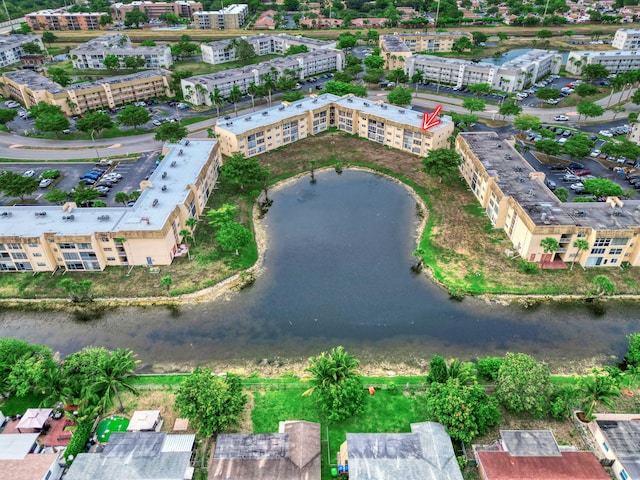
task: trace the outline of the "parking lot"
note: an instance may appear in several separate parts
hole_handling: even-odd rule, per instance
[[[31,197],[26,197],[26,200],[35,199],[38,205],[52,205],[43,196],[53,188],[69,192],[80,183],[82,177],[96,166],[92,163],[30,163],[20,163],[4,164],[1,169],[23,175],[27,170],[33,170],[36,177],[46,170],[57,170],[61,171],[61,176],[53,181],[51,186],[44,188],[38,188]],[[139,190],[141,181],[147,179],[156,167],[159,152],[144,154],[137,160],[115,162],[105,170],[103,174],[116,173],[123,176],[118,182],[112,185],[106,195],[98,198],[111,206],[122,206],[114,201],[115,194],[122,191],[128,194],[135,190]],[[5,205],[14,198],[0,197],[0,204]],[[102,176],[95,181],[100,183]]]

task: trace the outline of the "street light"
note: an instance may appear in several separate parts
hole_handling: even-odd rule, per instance
[[[100,161],[100,155],[94,137],[95,129],[92,129],[91,133],[91,137],[96,153],[98,161]]]

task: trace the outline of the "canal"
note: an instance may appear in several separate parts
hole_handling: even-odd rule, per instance
[[[599,311],[584,302],[544,304],[526,308],[518,305],[502,306],[471,298],[457,303],[423,275],[414,275],[410,269],[419,221],[414,197],[399,183],[368,172],[345,170],[341,176],[331,170],[316,173],[317,183],[311,185],[308,175],[270,193],[275,202],[263,222],[268,239],[263,270],[252,287],[225,295],[213,302],[177,307],[117,308],[89,321],[80,321],[65,313],[0,311],[0,334],[46,344],[65,355],[90,344],[133,349],[147,368],[160,365],[191,365],[211,362],[252,365],[268,359],[301,360],[340,343],[366,363],[415,364],[435,354],[468,359],[514,351],[526,352],[553,364],[594,360],[611,362],[625,352],[627,333],[640,331],[637,302],[612,302]]]

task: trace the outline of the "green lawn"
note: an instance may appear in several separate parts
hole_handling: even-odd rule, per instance
[[[28,408],[37,408],[44,397],[36,394],[29,394],[23,397],[18,397],[12,396],[0,402],[0,410],[5,416],[20,415],[25,413]]]
[[[323,465],[322,478],[329,478],[331,466],[324,460],[329,456],[331,464],[335,464],[337,454],[341,445],[346,439],[346,433],[380,433],[409,432],[411,423],[425,421],[423,410],[423,397],[405,393],[402,388],[392,391],[382,389],[367,397],[364,413],[334,424],[329,424],[321,419],[314,398],[310,396],[303,397],[304,384],[299,388],[263,390],[254,394],[254,407],[252,411],[254,433],[278,432],[278,422],[286,420],[303,420],[321,423],[322,453]],[[415,377],[411,379],[415,382]]]

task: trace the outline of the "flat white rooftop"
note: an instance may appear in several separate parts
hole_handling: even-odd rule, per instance
[[[284,104],[264,110],[260,112],[248,114],[217,123],[220,127],[237,135],[271,124],[280,122],[292,117],[335,103],[367,113],[370,113],[388,120],[413,126],[421,126],[423,115],[407,108],[382,103],[378,104],[373,101],[353,96],[342,97],[327,93],[316,97],[311,96],[287,105]],[[429,130],[436,131],[451,123],[450,117],[444,116],[441,120],[441,124]]]
[[[168,153],[149,179],[153,186],[145,188],[133,207],[83,208],[76,208],[71,211],[64,211],[58,206],[34,206],[0,207],[0,230],[4,236],[38,237],[43,233],[52,233],[58,235],[90,235],[96,232],[116,232],[124,230],[158,230],[163,226],[170,214],[178,204],[184,203],[189,192],[187,186],[195,183],[217,141],[213,140],[190,140],[188,147],[183,140],[181,144],[171,144]]]

